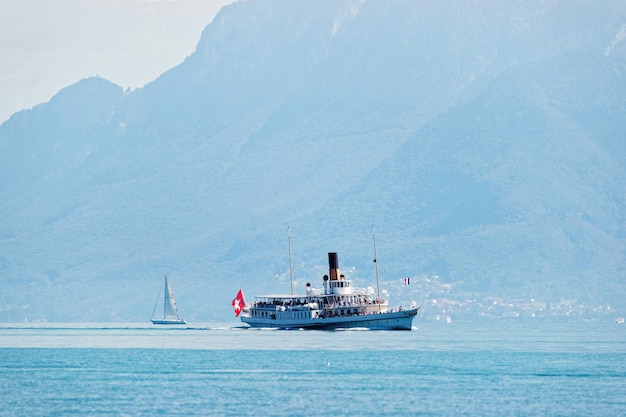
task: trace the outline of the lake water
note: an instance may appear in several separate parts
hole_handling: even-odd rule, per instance
[[[609,416],[626,415],[626,325],[613,324],[528,325],[420,324],[413,332],[389,331],[289,331],[244,329],[229,325],[198,325],[172,329],[143,324],[135,325],[22,325],[0,324],[0,416],[76,415],[145,416],[161,415],[202,416],[394,416],[398,415],[473,416]]]

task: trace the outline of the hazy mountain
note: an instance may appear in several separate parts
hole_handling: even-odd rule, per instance
[[[204,32],[194,54],[144,88],[127,92],[103,79],[90,78],[63,89],[47,103],[17,114],[0,127],[0,279],[5,283],[0,320],[148,320],[164,273],[170,277],[183,314],[192,321],[230,320],[230,300],[241,286],[249,296],[261,292],[288,292],[287,226],[291,226],[294,273],[297,289],[309,281],[315,286],[326,269],[326,251],[339,251],[340,265],[360,286],[373,285],[371,224],[376,225],[380,274],[395,304],[404,296],[399,277],[438,277],[453,290],[439,297],[463,299],[481,297],[612,306],[618,313],[626,308],[626,152],[623,127],[626,116],[626,9],[621,1],[606,1],[591,8],[583,1],[535,1],[497,4],[462,1],[284,1],[243,1],[225,7]],[[435,289],[424,284],[416,298],[435,299]]]

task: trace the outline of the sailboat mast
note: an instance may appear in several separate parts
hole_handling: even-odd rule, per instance
[[[291,295],[294,295],[293,279],[292,266],[291,246],[290,241],[290,229],[288,226],[288,243],[289,263],[290,280],[291,290]]]
[[[377,255],[376,246],[376,240],[375,235],[374,226],[372,226],[372,230],[374,246],[374,259],[376,275],[377,291],[378,305],[379,313],[381,312],[381,308],[380,303],[381,305],[380,292],[379,278],[378,269]]]
[[[167,277],[165,274],[164,283],[164,295],[163,314],[164,319],[166,316],[167,308],[167,304],[169,301],[169,293],[168,289],[169,289]]]

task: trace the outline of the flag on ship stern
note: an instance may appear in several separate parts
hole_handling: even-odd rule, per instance
[[[232,300],[231,305],[233,306],[235,313],[235,314],[237,318],[240,314],[245,305],[245,299],[242,290],[240,289],[237,294],[235,298]]]

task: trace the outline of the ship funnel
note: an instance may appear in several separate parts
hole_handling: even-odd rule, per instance
[[[329,265],[329,271],[330,279],[331,281],[335,281],[341,279],[340,271],[339,269],[338,258],[337,253],[328,253]]]

